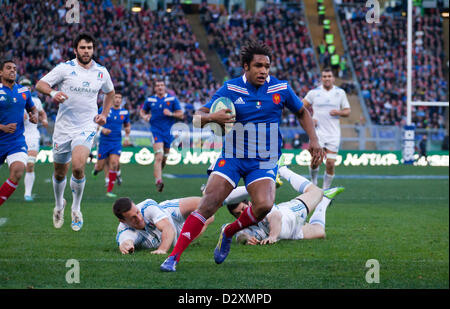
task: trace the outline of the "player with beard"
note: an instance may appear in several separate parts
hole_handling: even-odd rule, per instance
[[[79,231],[83,225],[83,219],[80,207],[85,185],[85,165],[91,149],[96,131],[97,125],[103,126],[106,122],[115,94],[113,83],[107,69],[94,61],[95,38],[87,33],[80,33],[73,42],[73,47],[76,58],[58,65],[46,75],[37,83],[36,88],[39,92],[52,97],[59,105],[53,137],[53,147],[54,167],[53,184],[55,200],[55,206],[53,214],[54,228],[61,228],[64,221],[64,209],[65,205],[64,192],[66,184],[66,178],[70,161],[72,162],[72,174],[70,185],[73,194],[72,213],[72,222],[71,226],[74,231]],[[98,114],[97,98],[100,91],[105,93],[102,113]],[[51,88],[59,84],[59,90]]]

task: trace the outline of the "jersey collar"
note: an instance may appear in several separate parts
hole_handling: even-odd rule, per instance
[[[334,84],[330,90],[326,90],[323,85],[322,83],[320,86],[322,90],[323,90],[328,92],[334,90],[336,87]]]

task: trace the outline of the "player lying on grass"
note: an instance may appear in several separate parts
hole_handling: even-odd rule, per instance
[[[174,245],[180,235],[181,230],[186,219],[193,211],[197,209],[201,198],[199,197],[189,197],[164,201],[159,204],[152,199],[148,199],[136,205],[131,199],[125,197],[117,199],[113,205],[113,212],[120,221],[117,231],[116,241],[122,254],[126,254],[134,252],[135,248],[155,249],[151,254],[166,254],[173,244]],[[200,235],[205,231],[207,226],[215,219],[211,216],[206,222]]]
[[[308,239],[325,238],[325,216],[327,208],[336,195],[344,191],[342,187],[333,188],[323,191],[303,177],[283,166],[279,170],[279,174],[288,181],[295,190],[302,194],[297,197],[287,202],[275,205],[265,218],[257,224],[240,231],[236,234],[236,238],[239,243],[254,245],[259,244],[263,245],[274,243],[281,239]],[[237,218],[252,205],[247,199],[249,195],[245,187],[243,186],[235,189],[225,201],[228,209],[233,216]],[[306,221],[307,215],[314,210],[308,224]]]

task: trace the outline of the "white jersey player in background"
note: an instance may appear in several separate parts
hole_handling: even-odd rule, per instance
[[[344,90],[334,85],[335,78],[331,69],[327,68],[323,70],[321,75],[322,85],[314,89],[309,91],[303,100],[304,105],[311,111],[316,128],[316,133],[319,139],[319,143],[326,153],[326,170],[324,174],[322,189],[327,189],[331,186],[335,173],[335,163],[340,144],[341,133],[340,126],[340,117],[349,117],[351,110],[346,94]],[[312,164],[309,168],[312,183],[317,184],[317,177],[321,166]]]
[[[35,177],[34,167],[36,160],[40,147],[40,133],[38,129],[38,124],[31,123],[28,118],[27,113],[24,113],[24,134],[27,146],[28,146],[28,159],[26,167],[26,171],[24,180],[25,188],[24,197],[25,201],[29,202],[33,201],[32,189],[34,185]],[[36,96],[31,95],[32,100],[38,111],[38,120],[44,128],[48,127],[47,115],[43,107],[40,99]],[[32,94],[32,82],[26,78],[22,78],[19,82],[20,85],[28,87],[29,90]]]
[[[189,214],[198,208],[201,197],[188,197],[177,199],[164,201],[159,204],[152,199],[148,199],[136,205],[130,198],[119,198],[113,205],[113,212],[120,222],[117,230],[116,241],[122,254],[126,254],[134,252],[135,248],[148,249],[155,249],[151,254],[166,254],[171,246],[175,244],[179,236],[184,223]],[[206,221],[201,233],[205,231],[207,226],[214,220],[214,215]]]
[[[53,139],[53,147],[54,167],[53,184],[55,199],[55,206],[53,214],[53,221],[55,228],[61,228],[64,221],[64,209],[65,205],[64,192],[69,164],[72,160],[72,176],[70,182],[73,197],[72,208],[72,222],[71,226],[74,231],[79,231],[84,223],[80,207],[86,180],[84,170],[93,142],[93,138],[96,133],[97,125],[104,126],[114,98],[115,91],[111,78],[106,68],[96,63],[93,59],[95,40],[92,36],[86,33],[81,33],[74,40],[73,47],[76,58],[58,65],[40,80],[35,88],[42,93],[51,96],[59,105],[58,113],[56,118]],[[106,94],[103,103],[103,112],[99,115],[97,101],[99,90]],[[52,89],[54,85],[59,85],[59,90]]]

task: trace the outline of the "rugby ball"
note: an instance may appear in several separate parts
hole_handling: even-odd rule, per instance
[[[212,114],[224,109],[230,109],[231,111],[230,115],[231,114],[235,119],[236,113],[235,107],[233,103],[229,98],[225,97],[221,97],[217,99],[216,99],[211,106],[210,110],[210,114]],[[224,128],[223,126],[222,129],[222,134],[220,135],[224,135],[228,133],[232,130],[234,123],[226,123]],[[218,135],[218,132],[215,131],[215,134]]]

